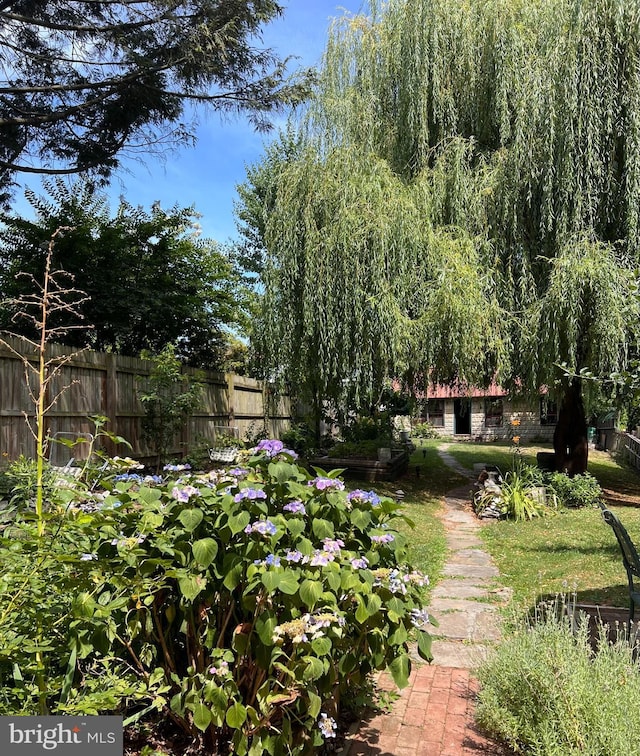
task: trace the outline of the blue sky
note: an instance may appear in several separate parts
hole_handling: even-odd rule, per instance
[[[256,133],[245,118],[238,116],[222,118],[219,114],[201,112],[196,147],[185,147],[164,157],[144,156],[144,162],[127,162],[127,171],[121,171],[113,178],[109,192],[114,210],[121,194],[131,203],[149,208],[156,199],[165,209],[176,204],[182,207],[193,205],[202,216],[200,222],[205,237],[224,242],[237,236],[233,212],[236,185],[244,181],[246,166],[254,163],[260,158],[269,135]],[[264,46],[272,48],[282,57],[297,56],[300,60],[292,62],[291,67],[318,64],[323,52],[331,18],[342,16],[345,12],[356,13],[362,9],[362,0],[281,0],[284,10],[283,17],[264,27],[263,37]],[[22,189],[17,189],[13,209],[31,217],[31,209],[23,196]],[[30,181],[31,187],[40,194],[38,182]]]

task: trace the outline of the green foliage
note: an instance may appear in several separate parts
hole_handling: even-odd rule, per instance
[[[240,468],[157,480],[132,474],[105,480],[107,493],[71,497],[70,505],[52,512],[48,532],[57,533],[41,548],[29,521],[16,523],[13,535],[0,539],[0,556],[6,568],[0,579],[0,606],[6,607],[0,623],[0,667],[4,711],[31,713],[35,704],[32,616],[39,611],[48,658],[48,708],[53,712],[121,711],[129,722],[153,711],[165,711],[191,736],[219,746],[231,740],[237,753],[304,753],[322,742],[319,725],[336,700],[364,687],[369,673],[388,667],[398,685],[406,686],[410,670],[409,639],[417,636],[419,654],[429,659],[430,638],[422,627],[428,617],[421,607],[426,578],[405,564],[406,539],[394,527],[403,520],[398,503],[365,490],[346,493],[340,478],[317,471],[315,478],[296,464],[278,441],[263,442]]]
[[[589,473],[574,476],[570,477],[562,473],[555,473],[545,476],[546,483],[553,491],[557,497],[560,505],[567,507],[597,506],[603,502],[603,491],[597,479]]]
[[[600,630],[595,653],[591,648],[586,620],[580,622],[575,630],[567,616],[557,617],[557,606],[551,606],[535,621],[521,621],[513,635],[504,640],[481,666],[478,673],[481,686],[476,714],[477,721],[492,735],[508,744],[515,752],[541,756],[565,756],[613,754],[640,755],[640,745],[634,735],[640,726],[640,709],[632,704],[640,694],[640,674],[630,646],[624,639],[612,644],[607,641],[605,629]]]
[[[297,423],[290,426],[291,427],[280,434],[280,440],[289,448],[293,450],[299,455],[305,456],[314,446],[314,435],[313,430],[303,423]]]
[[[420,422],[422,423],[417,423],[412,426],[412,435],[418,438],[425,439],[433,439],[441,437],[437,430],[430,422]]]
[[[21,454],[19,458],[10,463],[4,475],[8,491],[9,501],[11,505],[21,509],[27,508],[34,509],[38,484],[38,470],[36,461]],[[42,477],[43,499],[47,499],[51,496],[55,483],[55,475],[49,464],[43,464]]]
[[[506,472],[503,479],[500,483],[500,493],[484,490],[477,494],[474,502],[477,511],[481,512],[487,505],[495,503],[506,518],[518,522],[548,515],[554,511],[556,504],[555,497],[547,495],[543,499],[540,493],[540,488],[543,484],[543,477],[541,471],[534,467],[520,464],[514,469]]]
[[[242,327],[246,322],[247,293],[230,253],[213,242],[200,239],[196,213],[190,208],[163,209],[156,202],[149,211],[121,200],[115,214],[111,213],[106,196],[88,182],[76,182],[70,188],[60,180],[50,180],[44,184],[49,197],[40,197],[30,190],[25,193],[36,214],[36,220],[28,220],[18,215],[4,215],[0,243],[0,291],[4,300],[34,293],[32,276],[41,281],[46,252],[41,246],[59,226],[66,226],[65,233],[59,235],[52,253],[52,268],[62,267],[73,276],[75,286],[86,294],[81,310],[85,322],[92,326],[90,331],[69,330],[60,341],[69,346],[90,346],[95,349],[137,356],[144,350],[159,351],[173,341],[181,358],[198,367],[224,366],[231,343],[225,332],[226,328]],[[13,332],[31,337],[34,331],[30,321],[22,318],[10,326]],[[0,323],[8,324],[16,311],[9,302],[3,302],[0,311]],[[56,326],[76,324],[67,313],[57,313]]]
[[[388,377],[405,379],[407,385],[424,382],[425,365],[434,380],[481,385],[496,377],[503,385],[534,393],[563,376],[557,365],[564,360],[575,373],[588,367],[600,378],[625,368],[638,334],[639,310],[636,279],[640,246],[640,115],[637,79],[619,75],[640,63],[638,0],[553,0],[531,3],[476,0],[409,0],[370,5],[371,15],[346,16],[333,25],[315,93],[294,132],[281,140],[280,154],[293,138],[297,149],[273,164],[273,151],[263,165],[270,201],[261,203],[259,219],[250,222],[266,253],[260,348],[267,369],[278,370],[305,399],[329,398],[339,406],[359,409],[371,404]]]
[[[347,442],[339,442],[332,446],[328,451],[328,456],[334,458],[352,458],[369,459],[373,460],[378,458],[378,449],[382,446],[390,446],[390,440],[375,440],[370,440]]]
[[[176,435],[185,425],[201,399],[202,386],[197,377],[184,372],[182,365],[175,353],[175,347],[169,343],[159,354],[147,356],[153,364],[144,388],[140,391],[139,396],[145,410],[145,417],[143,421],[143,430],[158,458],[158,466],[167,459],[167,455]]]
[[[345,441],[352,442],[368,441],[384,439],[389,443],[392,436],[392,427],[390,413],[383,413],[378,413],[374,416],[362,416],[355,419],[342,425],[341,430],[342,435]]]
[[[122,1],[88,5],[77,0],[58,0],[19,7],[5,4],[0,8],[0,50],[11,74],[0,99],[1,124],[0,133],[2,174],[0,180],[4,189],[15,172],[54,174],[93,171],[104,179],[118,165],[120,152],[157,151],[168,145],[192,141],[196,116],[184,103],[204,105],[214,111],[247,113],[251,122],[259,129],[269,128],[268,113],[299,101],[306,90],[302,77],[292,81],[285,76],[285,63],[272,52],[257,45],[263,25],[279,16],[283,8],[273,0],[239,1],[222,4],[205,0],[184,0],[168,4],[163,0],[150,0],[142,7]],[[84,46],[76,46],[80,37]]]

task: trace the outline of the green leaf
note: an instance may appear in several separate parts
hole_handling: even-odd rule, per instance
[[[238,729],[243,725],[247,718],[247,712],[245,707],[240,702],[236,702],[227,710],[225,718],[227,725],[233,729]]]
[[[396,597],[392,597],[389,601],[386,602],[386,607],[390,618],[396,621],[407,614],[405,604],[401,600]]]
[[[330,653],[332,648],[332,643],[330,639],[325,636],[314,639],[311,644],[313,651],[319,656],[324,656]]]
[[[366,600],[367,605],[367,609],[369,616],[373,616],[379,612],[382,606],[382,600],[378,594],[370,594]]]
[[[277,625],[277,619],[274,615],[270,615],[265,612],[256,619],[255,625],[255,629],[262,643],[268,646],[273,646],[273,634],[274,630]]]
[[[273,463],[273,462],[268,465],[268,469],[269,475],[279,483],[287,483],[289,480],[298,476],[298,469],[296,466],[286,462],[280,461],[279,462]]]
[[[323,540],[325,538],[334,538],[334,527],[331,522],[320,518],[315,518],[312,523],[312,529],[314,534],[319,540]]]
[[[351,521],[354,526],[360,530],[365,531],[371,523],[371,514],[367,511],[356,508],[354,508],[351,513]]]
[[[408,654],[402,654],[402,655],[394,659],[389,666],[389,670],[397,686],[402,689],[407,686],[410,672],[410,660]]]
[[[355,617],[358,623],[364,624],[370,616],[365,605],[364,601],[361,596],[356,596],[358,606],[355,613]]]
[[[208,728],[211,723],[212,717],[209,708],[198,701],[193,708],[193,720],[195,725],[199,730],[204,731]]]
[[[193,601],[200,592],[202,591],[206,584],[206,580],[199,576],[186,576],[178,578],[178,582],[179,588],[184,598],[189,601]]]
[[[321,582],[308,579],[305,579],[300,586],[300,598],[309,609],[313,609],[323,592],[323,587]]]
[[[230,591],[234,590],[241,582],[243,573],[243,562],[239,562],[232,567],[227,568],[226,574],[223,581],[223,585]]]
[[[432,638],[430,634],[425,631],[418,631],[417,646],[418,644],[418,652],[421,658],[429,662],[433,662],[433,657],[431,649],[432,643]]]
[[[281,574],[278,587],[281,592],[287,595],[293,595],[297,593],[299,588],[299,582],[297,576],[291,572],[285,572]]]
[[[340,570],[336,568],[337,569],[330,568],[331,570],[327,575],[327,581],[331,589],[336,592],[340,590],[341,584],[341,577]]]
[[[233,535],[235,535],[241,531],[243,531],[250,522],[251,516],[249,512],[243,510],[236,515],[230,516],[228,521],[228,525]]]
[[[324,666],[321,660],[315,657],[309,656],[305,656],[303,659],[306,665],[303,674],[303,680],[314,680],[320,678],[324,672]]]
[[[203,511],[197,507],[192,509],[185,509],[178,515],[178,519],[188,532],[192,532],[199,526],[203,519],[204,515]]]
[[[310,690],[307,693],[309,704],[307,709],[307,713],[311,719],[317,719],[320,713],[322,705],[322,699],[317,694]]]
[[[215,558],[218,552],[218,543],[212,538],[204,538],[194,542],[192,545],[192,550],[195,560],[203,567],[208,567]]]
[[[272,593],[279,587],[281,578],[281,574],[273,570],[270,570],[263,573],[261,577],[261,581],[263,585],[269,593]]]

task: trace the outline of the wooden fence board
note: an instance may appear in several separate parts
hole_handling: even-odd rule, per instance
[[[75,354],[52,381],[48,395],[49,401],[56,400],[47,417],[48,434],[88,433],[93,428],[87,418],[93,414],[109,417],[108,430],[127,439],[132,447],[104,445],[109,452],[144,459],[151,457],[151,450],[143,434],[144,407],[138,397],[152,366],[151,362],[136,358],[85,350]],[[208,439],[213,440],[222,427],[235,427],[241,439],[263,427],[265,416],[263,402],[264,394],[261,382],[243,376],[197,371],[203,380],[202,399],[186,429],[175,441],[171,450],[173,456],[187,454],[192,446],[200,446]],[[23,360],[15,352],[36,361],[34,351],[18,339],[6,338],[13,350],[0,344],[0,463],[15,459],[22,454],[34,456],[35,444],[25,422],[25,414],[33,416],[34,408],[26,386]],[[290,402],[288,397],[281,397],[275,404],[270,400],[268,411],[268,433],[277,438],[290,424]],[[64,358],[68,353],[63,346],[50,345],[48,355]],[[54,451],[56,459],[73,453],[61,446]]]

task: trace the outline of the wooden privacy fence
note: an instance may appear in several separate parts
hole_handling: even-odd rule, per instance
[[[640,438],[626,432],[616,431],[612,436],[611,444],[609,450],[619,455],[629,464],[640,471]]]
[[[147,360],[85,350],[74,355],[50,384],[49,400],[59,395],[53,407],[47,414],[47,426],[50,436],[71,437],[75,434],[88,434],[94,430],[88,416],[101,415],[109,417],[108,430],[126,439],[132,446],[131,450],[122,445],[117,449],[108,444],[102,444],[109,452],[143,459],[152,457],[152,451],[143,436],[142,421],[145,413],[138,396],[153,365]],[[175,439],[171,452],[172,456],[182,455],[203,444],[213,444],[216,436],[230,428],[241,440],[258,431],[266,421],[268,436],[277,437],[290,425],[290,401],[288,396],[266,397],[262,382],[236,375],[204,371],[202,398],[198,409],[192,416],[181,437]],[[32,457],[35,453],[35,443],[25,421],[25,414],[33,421],[34,407],[27,388],[23,361],[4,345],[0,345],[0,452],[6,462],[15,459],[21,454]],[[21,354],[35,361],[36,353],[29,354],[23,341],[9,338],[8,342]],[[69,457],[72,453],[65,447],[53,443],[51,454],[57,464],[61,462],[58,457]],[[68,348],[52,344],[47,354],[56,357],[69,354]],[[184,370],[192,375],[197,371]]]

